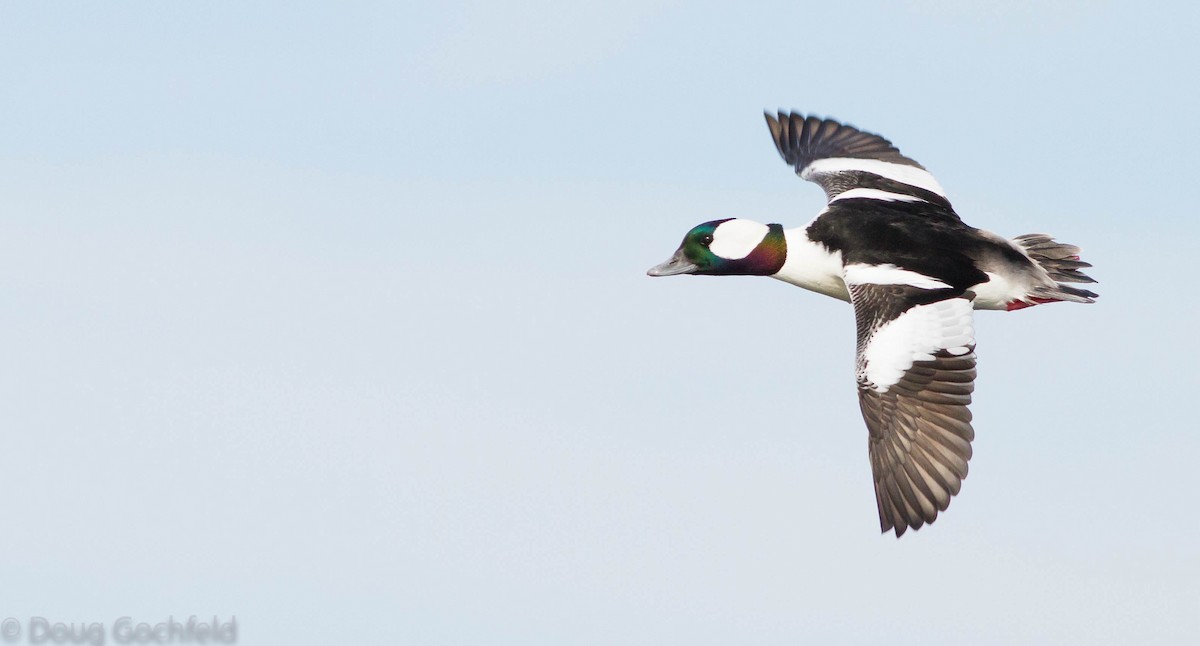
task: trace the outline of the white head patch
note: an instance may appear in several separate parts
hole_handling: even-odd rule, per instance
[[[743,219],[732,219],[717,226],[713,233],[713,241],[708,248],[716,255],[727,260],[737,260],[745,258],[760,244],[770,231],[767,225]]]

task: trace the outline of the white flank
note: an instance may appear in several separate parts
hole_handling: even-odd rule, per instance
[[[898,285],[906,285],[924,289],[941,289],[951,287],[943,281],[909,270],[903,269],[891,264],[878,265],[856,264],[846,265],[844,270],[845,282],[852,284]]]
[[[840,252],[831,252],[822,245],[809,240],[805,232],[806,226],[784,231],[787,246],[785,265],[772,277],[809,290],[849,302],[850,297],[843,279],[842,261]]]
[[[888,201],[919,202],[925,202],[927,201],[913,196],[894,193],[877,189],[865,188],[854,188],[841,193],[837,195],[830,200],[831,203],[843,199],[870,199]]]
[[[1008,303],[1017,300],[1026,299],[1031,286],[1027,278],[1019,283],[1007,277],[993,272],[985,272],[990,280],[976,285],[971,288],[976,295],[975,304],[976,309],[999,310],[1006,310]]]
[[[905,372],[913,366],[914,362],[932,360],[935,352],[944,350],[955,356],[966,355],[974,343],[971,302],[966,299],[956,298],[914,307],[876,331],[863,352],[863,368],[866,379],[876,391],[885,392],[902,378]]]
[[[913,166],[869,159],[841,158],[827,158],[814,161],[800,171],[800,175],[803,179],[815,181],[814,176],[826,174],[833,174],[849,171],[861,171],[927,190],[942,197],[946,197],[944,190],[932,175],[927,171]]]
[[[709,247],[712,252],[722,258],[732,260],[742,259],[748,256],[763,240],[769,232],[769,227],[764,224],[742,219],[733,219],[718,225],[713,234],[713,240]]]

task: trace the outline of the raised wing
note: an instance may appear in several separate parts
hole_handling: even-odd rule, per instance
[[[776,147],[783,159],[792,166],[801,178],[820,184],[830,202],[839,199],[859,198],[898,201],[923,201],[952,210],[944,190],[933,176],[914,160],[905,156],[885,138],[830,119],[780,112],[776,115],[764,113]]]
[[[967,475],[973,435],[969,406],[976,370],[972,316],[972,293],[949,287],[943,282],[913,272],[892,267],[848,265],[845,274],[858,325],[857,378],[861,410],[869,432],[869,453],[882,532],[894,530],[897,538],[910,528],[917,529],[935,520],[960,490],[962,481]]]

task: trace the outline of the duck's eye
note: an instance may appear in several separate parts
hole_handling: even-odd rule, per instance
[[[706,233],[700,240],[700,245],[707,247],[713,242],[713,236]]]

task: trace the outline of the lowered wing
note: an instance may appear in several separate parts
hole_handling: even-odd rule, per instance
[[[869,432],[869,453],[882,532],[894,530],[897,536],[934,521],[960,489],[967,472],[974,435],[969,408],[976,373],[972,321],[972,294],[904,270],[847,266],[846,279],[857,321],[857,380],[861,410]]]

